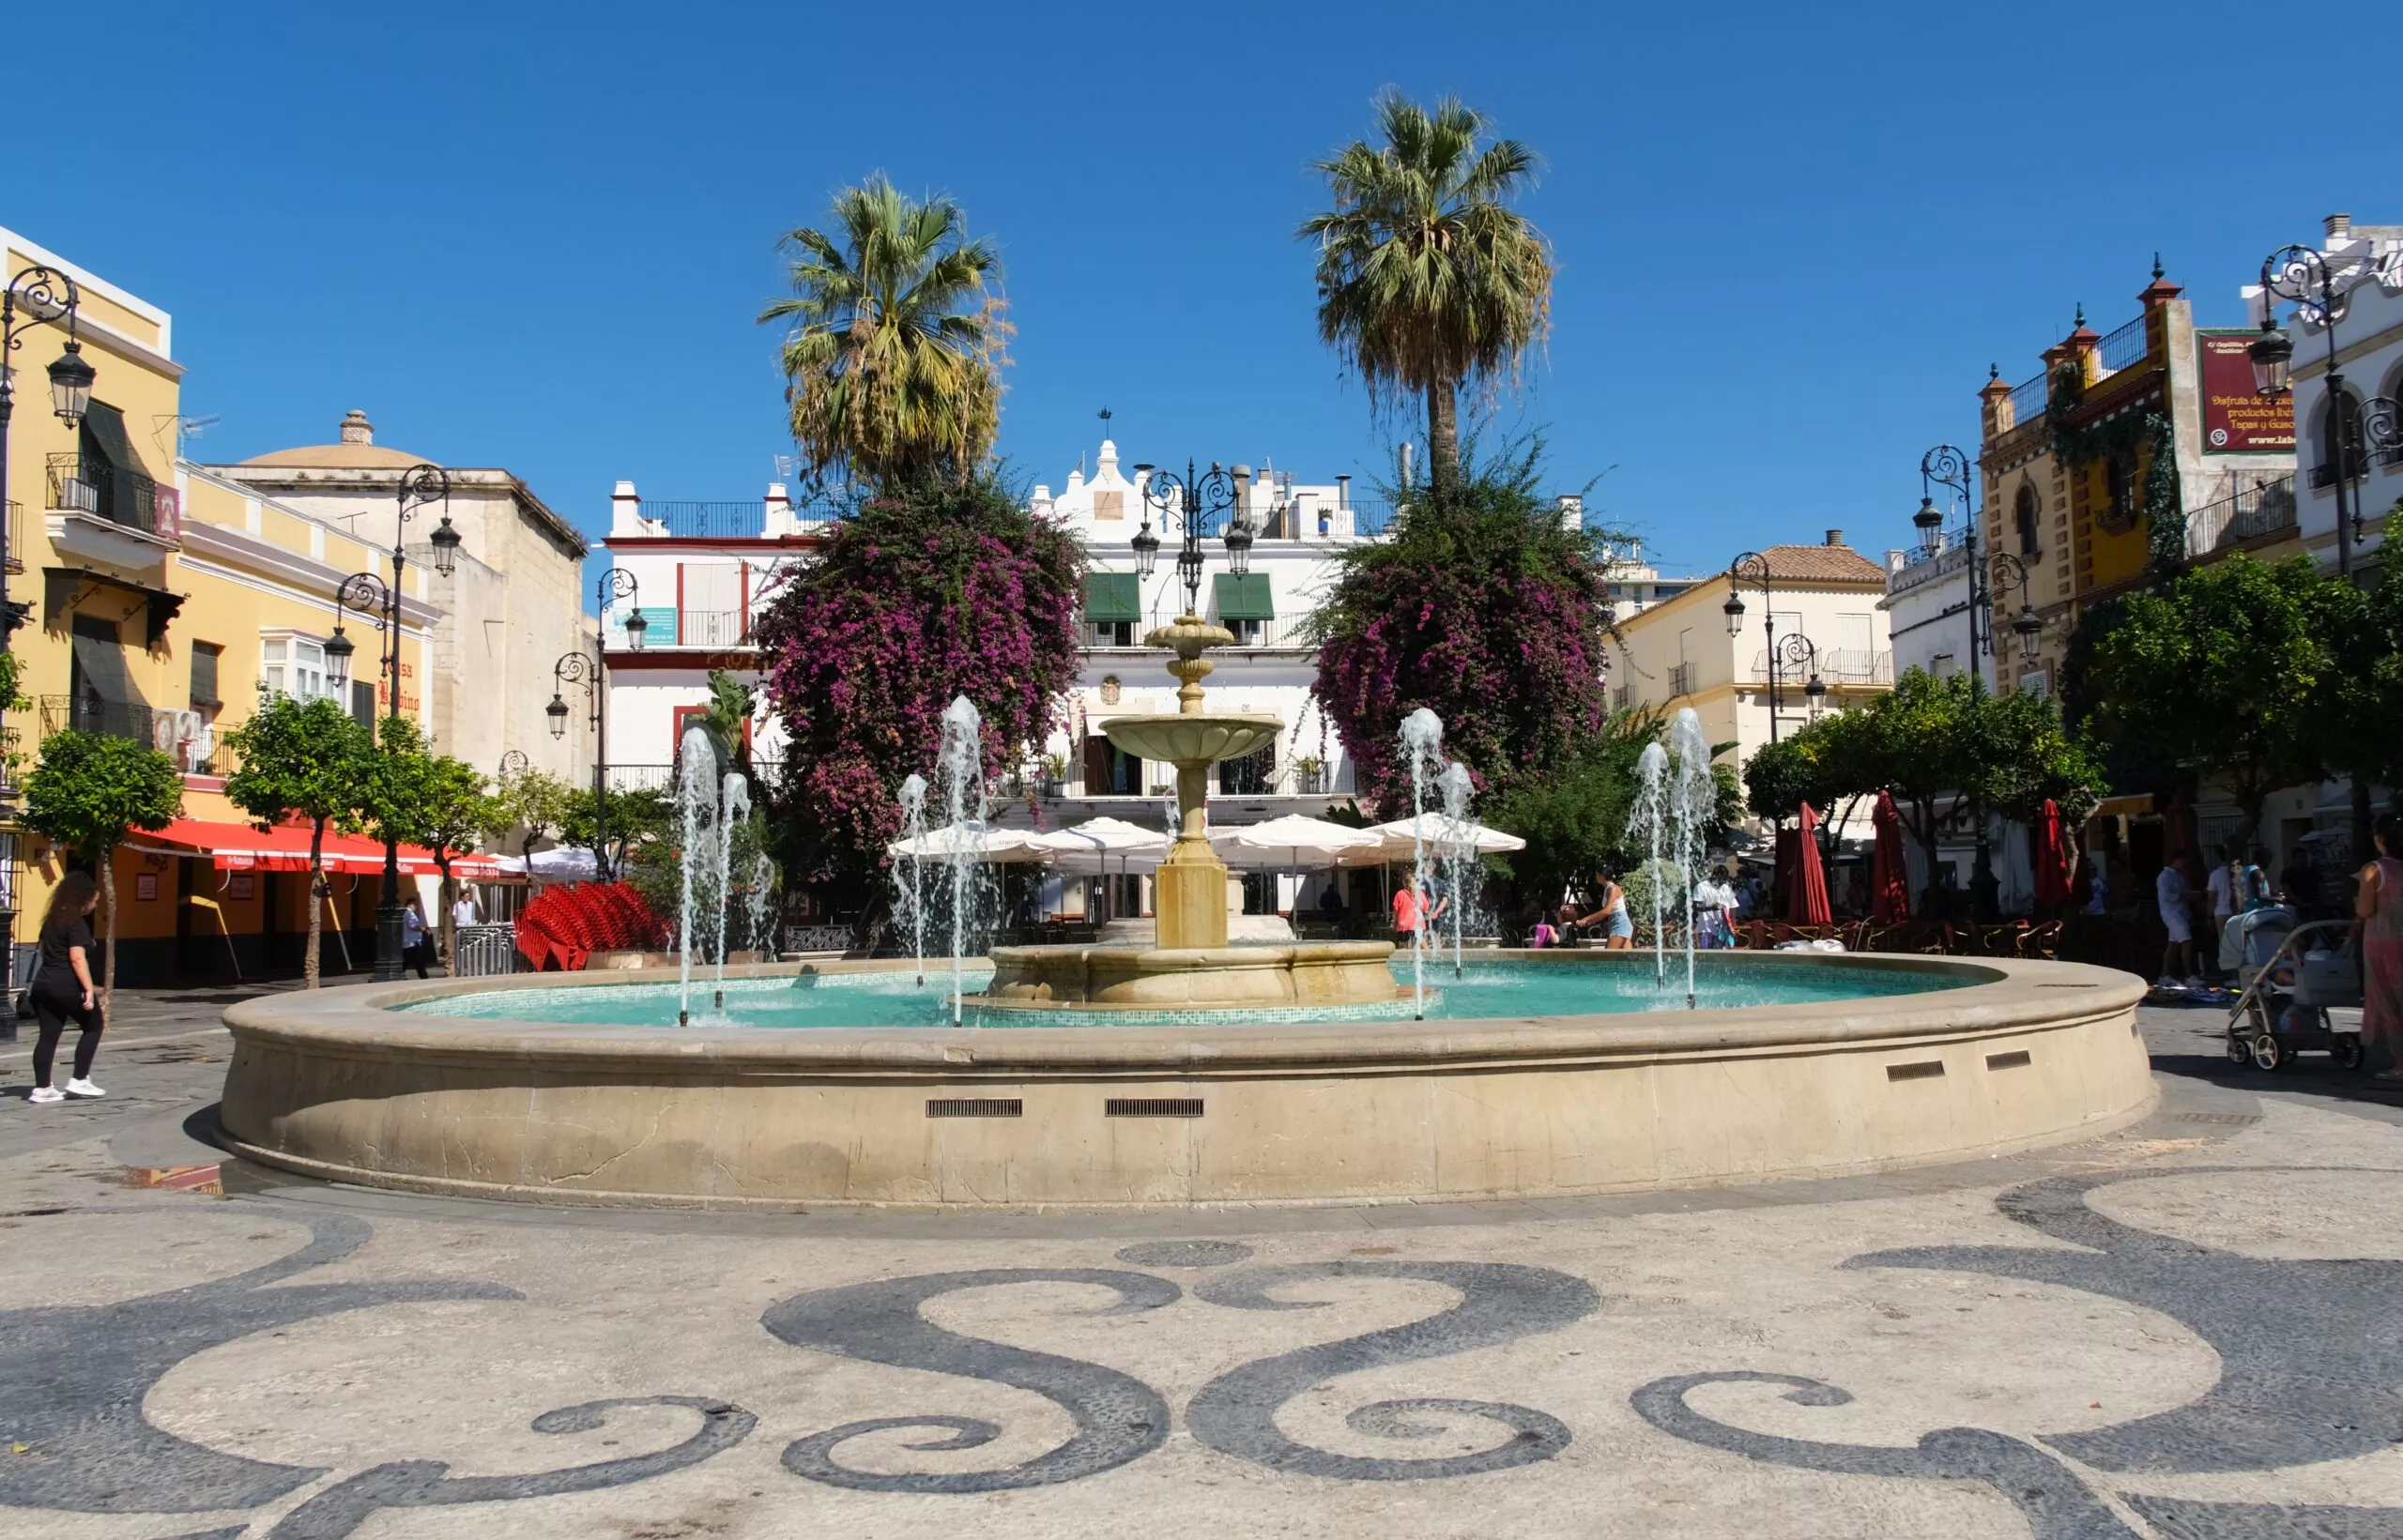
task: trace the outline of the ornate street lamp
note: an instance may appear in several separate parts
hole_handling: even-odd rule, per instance
[[[1739,635],[1746,607],[1738,590],[1743,584],[1757,586],[1763,600],[1769,713],[1769,734],[1772,744],[1779,740],[1778,641],[1773,606],[1772,575],[1768,558],[1758,552],[1739,553],[1727,569],[1731,595],[1722,607],[1731,639]]]
[[[334,633],[325,644],[329,678],[338,697],[347,695],[355,649],[342,623],[345,610],[371,619],[382,638],[379,670],[389,693],[383,718],[396,716],[401,712],[402,677],[400,599],[406,583],[405,526],[422,509],[439,504],[444,511],[431,541],[435,571],[446,577],[452,574],[461,540],[448,514],[449,475],[442,466],[421,463],[405,470],[397,485],[395,538],[390,553],[391,575],[389,581],[372,572],[355,572],[342,580],[335,592]],[[386,838],[383,880],[377,909],[377,948],[372,980],[396,983],[402,976],[403,906],[399,892],[398,840]]]
[[[1996,553],[1991,562],[1992,583],[1997,607],[2014,588],[2022,599],[2018,614],[2011,622],[2011,629],[2019,641],[2021,662],[2028,663],[2036,662],[2040,653],[2043,623],[2033,608],[2029,591],[2030,574],[2024,561],[2010,553]]]
[[[6,515],[9,426],[14,403],[8,358],[23,347],[24,332],[36,324],[60,323],[68,334],[63,352],[48,368],[54,410],[69,430],[76,428],[87,411],[97,371],[82,355],[78,336],[81,293],[73,279],[64,272],[38,264],[17,271],[0,290],[0,515]],[[13,531],[0,516],[0,651],[9,650],[12,633],[30,618],[31,604],[8,600],[6,572]],[[13,798],[14,790],[0,770],[0,802]],[[13,911],[0,911],[0,926],[12,922]]]
[[[1923,555],[1932,557],[1939,554],[1943,543],[1942,528],[1943,515],[1934,505],[1931,497],[1923,496],[1922,502],[1913,518]]]
[[[1197,475],[1191,461],[1183,479],[1146,464],[1135,465],[1136,480],[1144,507],[1144,524],[1130,542],[1136,557],[1139,575],[1148,576],[1154,569],[1161,541],[1152,529],[1152,511],[1158,510],[1162,533],[1168,530],[1172,519],[1183,536],[1176,560],[1179,577],[1187,593],[1186,614],[1200,617],[1199,592],[1204,563],[1202,541],[1216,527],[1214,521],[1223,521],[1222,541],[1230,569],[1239,576],[1247,572],[1254,533],[1239,511],[1236,479],[1215,462],[1208,472]]]
[[[635,573],[625,569],[613,567],[601,574],[596,583],[597,609],[603,631],[605,636],[606,617],[615,601],[623,600],[628,602],[630,611],[624,625],[628,648],[635,651],[642,650],[649,624],[639,606],[637,579]]]
[[[1949,445],[1938,445],[1921,457],[1922,503],[1914,517],[1923,546],[1940,550],[1942,516],[1932,502],[1932,487],[1940,484],[1958,496],[1965,521],[1961,537],[1970,591],[1967,614],[1971,696],[1974,701],[1983,698],[1982,650],[1990,648],[1991,639],[1982,622],[1992,602],[1978,548],[1980,531],[1972,461],[1963,450]],[[1982,792],[1971,791],[1970,811],[1974,832],[1974,856],[1970,887],[1974,916],[1983,922],[1997,918],[1999,881],[1993,870],[1991,843]],[[1935,514],[1933,546],[1929,515]]]
[[[1772,678],[1787,669],[1807,674],[1807,680],[1803,687],[1807,704],[1807,721],[1814,724],[1819,720],[1829,690],[1822,677],[1818,649],[1806,635],[1797,632],[1784,637],[1779,646],[1772,670]]]
[[[2330,432],[2323,451],[2334,450],[2325,467],[2334,491],[2339,572],[2349,578],[2354,546],[2362,537],[2362,515],[2357,497],[2349,514],[2348,496],[2355,468],[2366,468],[2360,428],[2349,406],[2338,363],[2336,328],[2348,310],[2349,290],[2341,290],[2325,255],[2307,246],[2288,245],[2265,258],[2261,271],[2263,334],[2248,347],[2258,393],[2271,396],[2291,394],[2292,343],[2275,324],[2274,302],[2281,299],[2295,303],[2300,319],[2319,326],[2326,335],[2328,351],[2325,382]]]
[[[555,694],[545,709],[551,734],[556,740],[564,738],[572,713],[563,693],[568,684],[577,685],[590,699],[589,721],[594,734],[595,755],[593,785],[595,817],[594,852],[596,879],[605,881],[613,879],[607,857],[605,756],[601,747],[605,721],[606,689],[605,667],[601,655],[574,650],[560,656],[555,663]],[[605,578],[602,584],[605,591],[610,579]]]

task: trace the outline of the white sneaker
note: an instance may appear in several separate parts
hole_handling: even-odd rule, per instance
[[[2183,986],[2190,990],[2202,990],[2208,987],[2204,980],[2198,976],[2191,976],[2183,982]],[[77,1083],[70,1081],[69,1088],[70,1091],[74,1090]],[[89,1094],[99,1094],[96,1090]]]
[[[107,1093],[87,1078],[70,1078],[66,1087],[66,1093],[72,1096],[86,1098],[101,1098]]]
[[[2175,990],[2182,987],[2181,982],[2173,976],[2165,974],[2157,982],[2155,987],[2162,990]]]
[[[66,1098],[66,1093],[54,1087],[37,1087],[32,1090],[28,1098],[29,1102],[36,1104],[52,1104],[63,1102]]]

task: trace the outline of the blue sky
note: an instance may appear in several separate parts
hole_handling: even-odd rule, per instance
[[[65,145],[37,134],[21,98],[14,151],[0,160],[0,220],[174,312],[191,415],[220,415],[193,453],[225,460],[328,437],[345,408],[366,409],[384,441],[454,465],[506,465],[587,529],[600,529],[618,477],[658,497],[754,498],[786,451],[773,335],[753,318],[781,289],[780,232],[821,218],[833,188],[881,168],[907,189],[948,191],[1003,249],[1016,338],[1002,446],[1021,476],[1057,483],[1096,438],[1101,405],[1128,458],[1269,461],[1308,480],[1379,476],[1416,422],[1381,423],[1315,337],[1310,256],[1291,232],[1323,199],[1304,162],[1367,130],[1374,91],[1456,92],[1543,154],[1547,174],[1524,207],[1557,247],[1554,332],[1502,427],[1540,426],[1563,488],[1604,475],[1588,505],[1645,535],[1671,571],[1716,568],[1740,548],[1842,528],[1864,550],[1907,541],[1921,451],[1943,439],[1973,447],[1986,363],[2027,379],[2081,299],[2098,330],[2133,317],[2156,248],[2206,324],[2242,324],[2236,290],[2279,243],[2317,239],[2322,213],[2403,219],[2403,183],[2348,151],[2304,154],[2309,102],[2256,108],[2256,79],[2294,80],[2258,8],[2169,7],[1325,5],[1102,6],[166,5],[139,0],[112,13],[108,78],[51,57],[88,123]]]

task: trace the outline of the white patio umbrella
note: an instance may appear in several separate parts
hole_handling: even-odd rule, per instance
[[[1363,861],[1356,854],[1344,864],[1375,864],[1383,861],[1409,860],[1419,843],[1431,850],[1461,838],[1478,855],[1523,850],[1525,840],[1472,821],[1463,822],[1457,831],[1441,812],[1429,812],[1416,816],[1371,826],[1363,832],[1378,837],[1380,851]]]
[[[1071,827],[1030,836],[1030,841],[1049,852],[1059,871],[1079,875],[1107,875],[1156,864],[1164,856],[1171,843],[1168,833],[1103,816]]]
[[[896,858],[941,861],[958,852],[970,852],[985,862],[1001,863],[1041,861],[1051,853],[1034,841],[1039,838],[1029,831],[990,828],[980,831],[962,825],[952,825],[931,830],[917,837],[890,843],[888,852]]]
[[[1211,844],[1223,861],[1233,869],[1300,872],[1337,866],[1348,853],[1375,853],[1383,843],[1364,830],[1296,815],[1289,815],[1262,823],[1222,829],[1212,833]]]

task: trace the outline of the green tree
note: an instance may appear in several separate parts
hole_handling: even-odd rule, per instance
[[[792,436],[815,473],[835,470],[878,490],[921,480],[966,480],[983,465],[998,431],[999,372],[1010,329],[1003,317],[998,251],[988,239],[969,239],[961,208],[946,196],[912,201],[880,174],[835,194],[829,229],[796,228],[784,236],[794,297],[768,306],[759,320],[790,322],[782,353]]]
[[[1458,391],[1463,384],[1514,378],[1523,353],[1539,343],[1548,328],[1553,267],[1547,241],[1509,203],[1534,182],[1538,161],[1518,140],[1491,138],[1491,121],[1447,95],[1430,112],[1389,87],[1372,103],[1382,144],[1356,141],[1311,167],[1326,178],[1334,207],[1303,222],[1299,237],[1318,242],[1319,330],[1383,404],[1423,398],[1429,427],[1429,475],[1435,488],[1445,488],[1459,474]]]
[[[323,838],[329,826],[347,832],[360,828],[363,796],[386,772],[378,763],[367,731],[341,705],[328,698],[266,697],[250,720],[224,735],[239,767],[225,782],[224,795],[264,829],[298,816],[310,826],[308,941],[303,962],[304,987],[317,988],[321,980],[320,944],[324,908]],[[397,821],[400,810],[389,806],[384,811]]]
[[[105,912],[106,955],[100,999],[104,1012],[112,999],[116,970],[117,902],[113,871],[115,850],[134,830],[154,831],[167,827],[181,812],[182,779],[171,757],[133,740],[67,729],[46,738],[25,788],[24,825],[71,854],[94,864]]]
[[[566,826],[573,813],[577,793],[560,778],[530,768],[501,779],[491,814],[495,820],[484,831],[497,846],[511,831],[522,830],[520,858],[529,857],[534,844]]]
[[[2242,816],[2240,844],[2256,842],[2264,800],[2275,790],[2317,778],[2321,770],[2315,701],[2325,700],[2335,658],[2328,633],[2330,607],[2325,580],[2307,557],[2268,566],[2241,554],[2184,573],[2160,590],[2125,595],[2117,625],[2096,641],[2086,684],[2096,701],[2091,727],[2101,738],[2121,738],[2172,763],[2185,764],[2225,784]]]
[[[669,838],[676,827],[678,810],[668,792],[654,787],[608,791],[605,807],[605,834],[603,820],[596,817],[596,795],[587,788],[569,791],[560,828],[563,845],[594,850],[597,874],[603,881],[623,878],[629,871],[629,858],[646,843]]]
[[[405,718],[387,718],[376,758],[381,775],[375,806],[364,810],[370,828],[381,838],[383,812],[390,811],[396,838],[428,848],[440,875],[437,924],[444,956],[456,960],[453,914],[457,887],[452,868],[457,856],[474,849],[483,831],[505,820],[505,809],[480,770],[452,756],[434,755],[416,724]]]

